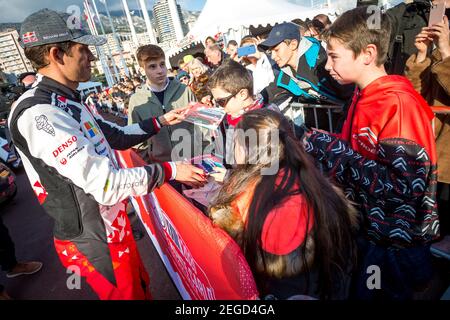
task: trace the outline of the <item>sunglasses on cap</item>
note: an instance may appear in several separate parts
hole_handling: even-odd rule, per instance
[[[240,92],[238,91],[237,93],[229,95],[229,96],[223,98],[215,99],[214,99],[216,104],[221,107],[224,108],[226,108],[225,107],[229,101],[230,100],[234,97]]]

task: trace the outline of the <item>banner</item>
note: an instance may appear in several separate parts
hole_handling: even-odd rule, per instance
[[[255,282],[251,271],[239,247],[233,239],[221,229],[213,225],[211,220],[168,184],[164,183],[159,189],[155,189],[153,193],[132,199],[133,204],[151,239],[181,295],[186,300],[219,300],[256,299],[258,294]],[[147,164],[133,151],[128,150],[115,152],[121,167],[132,167],[141,166]]]

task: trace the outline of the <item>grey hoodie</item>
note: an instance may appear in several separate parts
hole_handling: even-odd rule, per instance
[[[128,119],[129,124],[136,123],[148,118],[160,116],[169,111],[187,106],[191,102],[196,102],[195,96],[191,90],[176,80],[171,79],[165,91],[164,100],[164,109],[158,98],[148,88],[145,84],[137,88],[135,93],[131,96],[128,110],[130,115]],[[194,135],[194,126],[188,122],[183,122],[178,125],[163,127],[159,133],[151,137],[148,141],[148,153],[150,161],[154,162],[177,161],[198,155],[200,151],[194,149],[194,144],[192,138]],[[188,139],[191,141],[191,154],[181,154],[181,152],[177,152],[177,158],[172,159],[171,154],[172,150],[180,140],[177,135],[178,132],[173,136],[175,141],[171,141],[170,137],[177,128],[186,130],[180,134],[183,140]]]

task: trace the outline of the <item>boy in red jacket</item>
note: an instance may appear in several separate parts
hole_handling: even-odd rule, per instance
[[[405,77],[387,75],[384,66],[389,45],[389,23],[384,14],[377,12],[373,15],[368,13],[367,7],[360,7],[346,12],[337,19],[326,34],[328,60],[326,66],[332,77],[342,84],[355,83],[358,88],[356,92],[341,134],[337,137],[314,129],[304,136],[305,148],[316,160],[321,168],[343,186],[348,198],[356,203],[361,214],[363,228],[360,239],[360,259],[355,291],[359,299],[410,299],[415,291],[422,291],[432,277],[431,256],[429,249],[430,242],[439,236],[439,224],[436,202],[436,180],[437,176],[435,144],[432,128],[433,113],[425,101],[413,88]],[[379,275],[369,270],[380,270]]]

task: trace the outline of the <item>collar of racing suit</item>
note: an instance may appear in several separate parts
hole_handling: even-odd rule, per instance
[[[41,88],[45,87],[46,88],[50,91],[57,94],[68,98],[75,101],[81,101],[81,96],[79,92],[68,87],[51,78],[41,75],[43,74],[39,74],[38,73],[36,82],[33,85],[34,88],[37,84]]]

